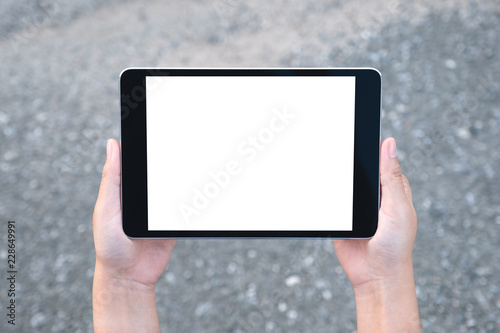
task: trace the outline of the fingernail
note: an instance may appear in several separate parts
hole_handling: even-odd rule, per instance
[[[393,159],[396,158],[396,141],[393,139],[389,141],[388,147],[389,157]]]
[[[106,150],[107,154],[107,158],[110,158],[112,155],[112,144],[111,139],[108,139],[107,144],[107,148]]]

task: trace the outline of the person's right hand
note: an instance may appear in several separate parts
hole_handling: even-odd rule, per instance
[[[383,143],[381,147],[380,179],[381,183],[381,202],[378,227],[375,235],[372,239],[334,240],[337,255],[340,262],[351,282],[355,288],[367,283],[388,279],[399,274],[403,270],[412,265],[412,253],[416,235],[417,225],[417,217],[412,202],[412,195],[408,180],[401,172],[400,166],[396,156],[396,144],[394,138],[388,138]]]
[[[356,295],[359,331],[382,332],[406,332],[410,326],[410,331],[419,331],[420,327],[414,281],[412,256],[417,227],[417,219],[415,210],[413,206],[411,190],[407,179],[401,172],[400,166],[396,156],[396,144],[394,138],[388,138],[382,143],[380,168],[381,200],[378,228],[373,238],[365,239],[334,240],[335,248],[339,261],[352,284]]]

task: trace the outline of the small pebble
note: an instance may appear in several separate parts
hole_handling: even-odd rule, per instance
[[[292,276],[287,277],[285,281],[285,282],[288,287],[292,287],[300,283],[301,281],[299,276],[295,275],[290,275]]]
[[[452,59],[447,59],[445,62],[445,66],[449,69],[455,69],[456,67],[456,62]]]
[[[295,310],[291,310],[287,312],[287,317],[292,320],[293,320],[297,319],[298,315],[298,314]]]
[[[284,312],[286,311],[288,307],[286,303],[284,302],[279,302],[278,307],[278,311],[280,312]]]
[[[332,294],[330,290],[325,290],[322,292],[322,296],[324,300],[328,301],[332,299]]]

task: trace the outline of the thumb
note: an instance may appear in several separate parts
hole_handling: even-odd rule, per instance
[[[396,142],[394,138],[388,138],[382,143],[381,150],[380,179],[381,187],[381,194],[382,198],[381,203],[381,209],[388,213],[398,207],[404,207],[408,202],[408,198],[405,191],[405,186],[400,165],[396,156]]]
[[[107,143],[107,157],[106,162],[103,168],[102,176],[98,198],[96,203],[95,212],[99,217],[100,220],[109,220],[120,212],[121,206],[121,181],[120,158],[120,147],[118,142],[113,139],[109,139]]]

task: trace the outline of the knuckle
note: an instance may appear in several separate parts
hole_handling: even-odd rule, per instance
[[[103,179],[108,178],[111,176],[112,172],[112,171],[108,163],[106,163],[103,168],[102,175],[102,177]]]
[[[103,168],[102,175],[102,179],[108,179],[112,181],[114,183],[119,182],[120,178],[120,171],[115,171],[112,166],[108,163],[106,163]]]
[[[407,190],[411,191],[411,188],[410,183],[407,177],[403,174],[401,175],[403,183],[406,189],[409,189]]]
[[[402,172],[401,167],[399,164],[397,165],[391,170],[391,174],[394,178],[398,178],[398,179],[402,177]]]

